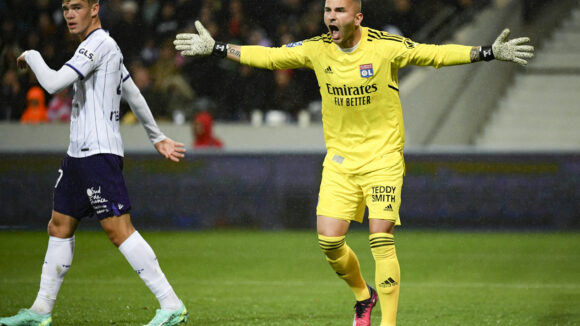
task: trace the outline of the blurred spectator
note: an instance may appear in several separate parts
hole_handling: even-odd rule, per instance
[[[57,31],[56,27],[49,12],[41,12],[38,18],[38,26],[40,33],[41,31],[40,36],[43,40],[47,39],[52,38],[56,35],[56,31]]]
[[[99,15],[103,24],[104,29],[108,29],[107,26],[113,26],[118,23],[121,19],[122,11],[121,7],[124,0],[110,0],[106,1],[100,1],[100,6]]]
[[[141,50],[140,55],[140,59],[146,66],[150,66],[156,62],[158,60],[159,56],[159,48],[156,43],[154,37],[148,36],[146,39],[144,46]]]
[[[278,70],[274,72],[274,87],[272,95],[269,102],[268,109],[281,111],[286,113],[290,116],[292,120],[296,120],[297,113],[305,107],[303,92],[302,88],[297,84],[293,78],[295,72],[291,70]]]
[[[55,48],[55,43],[51,40],[46,41],[40,51],[41,52],[45,61],[49,67],[56,67],[60,66],[64,62],[67,60],[62,56],[62,51],[60,51]]]
[[[70,87],[66,88],[60,92],[55,94],[49,102],[47,110],[47,117],[50,122],[66,122],[70,121],[70,117],[72,108],[72,98],[70,90]]]
[[[228,116],[232,119],[243,120],[248,120],[252,111],[256,110],[263,111],[267,109],[269,102],[269,97],[272,93],[273,75],[272,71],[257,69],[247,66],[240,66],[239,74],[232,80],[231,86],[224,95],[224,101],[221,106],[222,108],[219,113],[219,116]]]
[[[30,32],[26,35],[25,48],[28,49],[39,49],[41,44],[39,34],[35,31],[28,31]]]
[[[163,1],[156,24],[155,34],[158,40],[162,40],[169,39],[173,40],[178,28],[178,21],[176,15],[176,11],[175,4],[171,1]]]
[[[420,25],[419,20],[413,7],[411,0],[391,0],[392,4],[392,8],[387,16],[388,20],[383,29],[389,32],[407,37],[412,37],[413,34],[418,31]]]
[[[146,27],[150,30],[154,29],[155,22],[160,10],[161,5],[159,0],[144,0],[142,3],[141,17]]]
[[[139,19],[138,13],[139,9],[137,2],[130,0],[123,2],[121,6],[121,16],[119,21],[111,27],[111,35],[116,41],[123,53],[125,59],[132,60],[136,58],[140,53],[144,41],[143,24]]]
[[[176,16],[179,26],[183,26],[195,20],[195,14],[199,13],[201,8],[203,5],[203,1],[198,0],[194,1],[188,0],[175,0]],[[219,0],[213,0],[209,2],[217,2],[218,5],[221,5]],[[192,17],[192,13],[194,14]]]
[[[200,21],[206,26],[212,22],[215,24],[217,19],[221,19],[220,14],[223,8],[223,1],[219,0],[203,0],[198,16]],[[193,23],[191,17],[187,17],[184,21],[186,26]],[[216,33],[211,35],[216,36]]]
[[[213,60],[205,58],[195,58],[187,57],[184,63],[182,75],[186,78],[188,83],[195,91],[197,97],[201,98],[206,102],[211,102],[210,107],[218,106],[218,102],[223,102],[228,95],[223,91],[223,85],[236,76],[229,76],[225,79],[226,73],[223,63],[229,63],[225,60]],[[214,21],[209,21],[208,25],[205,26],[209,33],[215,38],[220,37],[218,25]],[[206,1],[201,9],[207,16],[205,18],[210,19],[212,11],[211,1]],[[193,22],[190,22],[184,32],[195,32]],[[216,119],[228,119],[231,117],[222,117],[218,112],[210,111]],[[222,87],[217,87],[214,85],[222,85]],[[199,111],[204,109],[197,108]],[[236,68],[236,65],[230,65]],[[204,19],[204,17],[199,18]]]
[[[180,68],[182,64],[183,57],[175,53],[172,41],[167,39],[162,46],[159,58],[155,64],[150,69],[153,80],[153,86],[156,92],[166,93],[168,101],[162,108],[156,108],[153,112],[161,118],[168,118],[172,117],[175,110],[188,111],[192,111],[193,107],[193,100],[195,97],[195,93],[188,82],[184,79]]]
[[[33,124],[38,123],[48,122],[47,111],[45,100],[45,96],[44,92],[42,88],[38,86],[33,86],[28,90],[26,97],[27,102],[27,106],[20,120],[22,124],[23,123],[29,123]]]
[[[474,6],[474,1],[476,0],[456,0],[456,6],[461,9],[468,9]]]
[[[278,38],[279,45],[284,45],[292,43],[296,40],[293,34],[287,30],[283,28],[282,27],[279,31],[279,40]],[[286,26],[288,25],[284,25],[282,26]]]
[[[201,112],[196,115],[192,121],[193,147],[196,148],[222,148],[224,143],[213,135],[213,119],[210,113],[206,112]]]
[[[305,38],[310,37],[324,33],[326,28],[323,23],[319,17],[323,17],[323,7],[322,2],[316,1],[312,1],[307,8],[309,8],[306,12],[302,17],[300,22],[302,33],[301,38]]]
[[[3,49],[5,45],[10,44],[16,44],[17,36],[18,34],[16,29],[16,25],[12,17],[8,17],[4,15],[0,15],[1,22],[0,29],[0,49]]]
[[[24,109],[26,105],[24,92],[15,69],[9,69],[4,73],[0,90],[0,115],[1,113],[0,120],[6,120],[19,121]]]
[[[245,28],[248,27],[244,25],[244,15],[242,2],[239,0],[230,0],[227,25],[229,34],[228,37],[230,40],[236,40],[243,41],[245,34]]]
[[[250,32],[249,33],[247,41],[246,41],[248,45],[258,45],[262,46],[271,47],[273,46],[273,42],[268,38],[266,33],[265,32],[265,31],[258,27],[259,28],[252,28]]]
[[[298,27],[298,23],[302,14],[303,14],[307,6],[303,6],[302,0],[280,0],[279,3],[279,7],[278,12],[280,19],[286,21],[290,26],[294,26]]]

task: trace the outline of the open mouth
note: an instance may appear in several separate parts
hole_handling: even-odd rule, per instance
[[[339,28],[337,26],[333,25],[330,25],[328,26],[331,37],[331,38],[336,39],[339,37]]]

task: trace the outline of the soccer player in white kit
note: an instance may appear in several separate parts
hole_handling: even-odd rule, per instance
[[[0,318],[0,325],[10,326],[19,325],[49,326],[52,322],[51,314],[59,289],[72,262],[75,242],[74,233],[81,219],[88,216],[96,216],[113,244],[117,246],[126,259],[157,298],[161,307],[147,326],[184,324],[188,318],[187,310],[172,288],[160,267],[154,252],[133,226],[129,214],[131,205],[122,173],[123,163],[123,147],[119,127],[119,107],[121,98],[125,99],[144,127],[149,138],[159,153],[168,159],[177,162],[184,157],[185,145],[166,137],[159,129],[147,104],[123,63],[123,56],[117,44],[101,26],[98,0],[63,0],[62,5],[64,17],[70,32],[82,40],[74,55],[60,70],[56,71],[48,67],[39,53],[33,50],[25,51],[16,61],[20,68],[30,67],[43,88],[53,94],[73,84],[75,92],[71,120],[69,148],[58,172],[54,193],[52,217],[48,225],[49,241],[41,275],[40,288],[36,299],[30,309],[22,309],[15,316]]]

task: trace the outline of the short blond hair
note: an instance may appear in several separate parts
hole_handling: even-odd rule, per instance
[[[362,12],[362,0],[352,0],[352,1],[355,5],[358,10],[358,12]]]
[[[90,5],[97,4],[99,4],[99,0],[82,0],[85,1]],[[61,2],[66,3],[72,1],[70,0],[64,0]]]

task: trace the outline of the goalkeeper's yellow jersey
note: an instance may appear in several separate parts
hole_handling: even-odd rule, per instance
[[[436,45],[416,43],[407,38],[368,28],[362,27],[361,39],[355,50],[350,53],[343,52],[326,34],[276,48],[256,46],[242,46],[240,63],[256,67],[271,69],[291,69],[305,67],[312,69],[315,73],[318,81],[322,100],[322,119],[327,152],[324,165],[345,173],[359,174],[373,171],[377,168],[373,162],[390,153],[403,150],[405,137],[402,109],[399,97],[398,80],[398,69],[408,65],[431,66],[438,68],[444,66],[470,63],[470,52],[472,47],[459,45]]]

